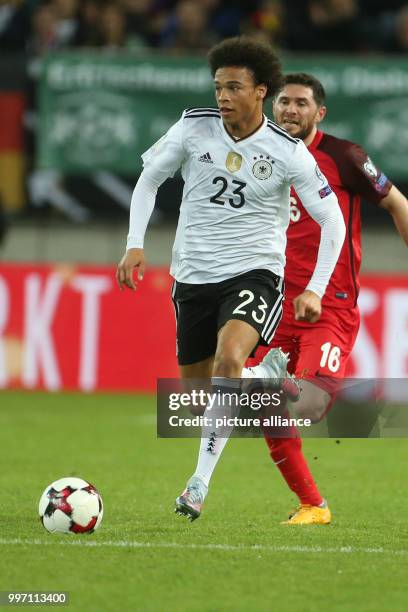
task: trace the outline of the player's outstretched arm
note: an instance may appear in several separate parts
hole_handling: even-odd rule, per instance
[[[145,268],[144,250],[139,248],[132,248],[127,250],[117,267],[116,278],[120,289],[122,290],[126,287],[134,291],[137,287],[134,277],[134,272],[137,268],[137,278],[140,282],[143,279]]]
[[[406,197],[394,186],[392,186],[387,196],[382,199],[380,203],[380,206],[388,211],[392,217],[397,230],[407,246],[408,246],[408,202]]]

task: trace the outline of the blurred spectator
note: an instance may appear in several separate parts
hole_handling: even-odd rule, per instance
[[[81,0],[79,8],[78,44],[87,47],[99,46],[101,42],[100,25],[102,4],[101,0]]]
[[[311,0],[309,3],[309,13],[312,23],[317,26],[323,26],[346,22],[355,17],[358,12],[358,3],[354,0],[328,0],[324,1],[318,0]]]
[[[170,17],[162,34],[160,46],[172,48],[176,50],[197,51],[208,49],[216,40],[215,35],[208,30],[209,18],[209,14],[208,10],[200,0],[181,0],[177,5],[175,11]]]
[[[396,14],[395,20],[395,51],[400,52],[408,52],[408,4]],[[394,49],[389,49],[393,51]]]
[[[127,43],[127,34],[125,14],[121,6],[114,2],[110,2],[102,8],[100,20],[101,44],[103,47],[113,49],[126,47]]]
[[[152,6],[152,0],[121,0],[119,2],[125,13],[128,35],[128,46],[131,48],[143,48],[147,46],[154,46],[155,42]]]
[[[271,44],[276,46],[282,44],[283,32],[284,13],[281,0],[262,0],[259,5],[257,10],[252,14],[249,24],[248,33],[262,39]]]
[[[52,50],[61,49],[77,45],[79,32],[79,19],[77,14],[78,0],[49,0],[40,4],[33,13],[32,20],[31,35],[28,40],[27,49],[31,54],[37,55],[41,55]]]
[[[222,39],[227,37],[239,35],[241,31],[241,25],[245,17],[245,12],[239,2],[233,2],[226,0],[202,0],[201,3],[205,9],[208,15],[208,26],[218,39]]]
[[[295,52],[349,52],[380,51],[402,53],[408,51],[408,2],[402,0],[284,0],[142,0],[0,0],[0,50],[26,51],[39,56],[48,51],[79,46],[118,48],[162,48],[188,52],[204,51],[215,42],[226,37],[246,33]]]
[[[0,49],[9,50],[20,51],[24,49],[27,40],[30,34],[30,23],[32,11],[36,3],[32,0],[23,1],[25,0],[0,0]]]
[[[78,0],[53,0],[53,5],[55,10],[57,21],[56,33],[57,33],[58,46],[61,47],[73,46],[78,42],[79,28]]]
[[[374,52],[380,50],[392,53],[406,53],[408,50],[408,5],[406,5],[397,12],[387,11],[375,16],[366,19],[364,23],[364,34],[366,45],[366,50]]]
[[[407,4],[406,0],[360,0],[360,6],[363,14],[368,17],[377,16],[385,12],[395,12],[402,8]]]
[[[360,12],[357,0],[309,0],[304,8],[299,5],[287,13],[286,41],[287,45],[291,50],[302,51],[327,51],[338,52],[346,50],[350,52],[358,50],[361,46],[360,25]],[[295,10],[297,14],[295,18],[294,14]]]
[[[28,41],[28,51],[35,55],[41,55],[49,51],[58,47],[57,30],[57,17],[55,8],[51,2],[39,6],[32,16],[32,28],[31,35]]]

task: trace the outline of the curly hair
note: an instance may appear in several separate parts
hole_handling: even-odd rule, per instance
[[[308,87],[312,90],[314,100],[318,106],[324,105],[326,97],[325,90],[321,82],[317,78],[312,75],[305,73],[289,73],[285,75],[284,74],[282,88],[286,86],[291,84],[300,85]]]
[[[251,71],[256,85],[265,84],[267,88],[266,98],[273,96],[282,88],[282,77],[281,64],[279,59],[272,47],[265,43],[257,41],[248,37],[241,36],[226,39],[211,48],[208,54],[208,59],[212,76],[214,77],[217,70],[223,67],[244,67]]]

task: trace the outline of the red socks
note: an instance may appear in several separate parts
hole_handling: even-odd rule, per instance
[[[290,489],[298,496],[301,504],[309,504],[315,506],[319,505],[324,501],[318,490],[315,482],[309,469],[305,458],[302,452],[302,443],[300,438],[271,438],[265,435],[265,439],[270,451],[271,458],[277,466]]]

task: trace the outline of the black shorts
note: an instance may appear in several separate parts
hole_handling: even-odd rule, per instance
[[[267,270],[251,271],[217,283],[193,284],[174,282],[172,296],[176,314],[177,326],[177,356],[179,365],[189,365],[211,357],[216,351],[218,330],[229,320],[236,319],[245,321],[258,331],[260,338],[260,344],[269,345],[282,316],[282,308],[284,287],[282,278]]]

